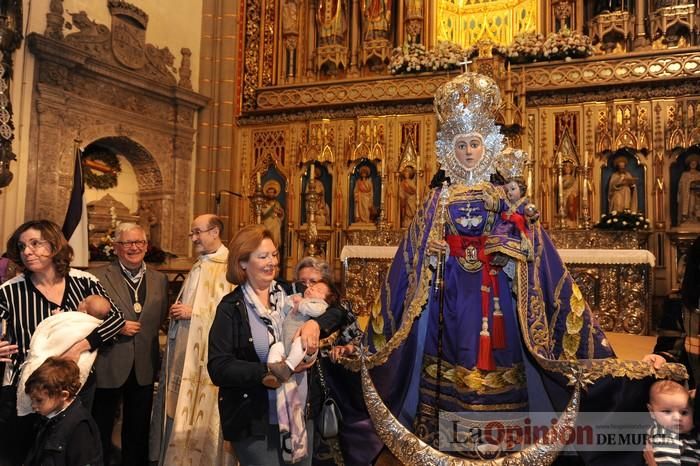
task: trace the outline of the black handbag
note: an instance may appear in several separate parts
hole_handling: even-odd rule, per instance
[[[317,362],[319,378],[323,392],[324,398],[320,413],[317,420],[317,429],[323,439],[330,439],[338,436],[342,419],[342,415],[336,402],[332,397],[326,383],[321,364],[320,359]]]

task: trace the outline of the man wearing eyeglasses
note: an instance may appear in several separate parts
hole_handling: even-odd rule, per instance
[[[95,364],[97,387],[92,413],[99,427],[105,463],[109,465],[112,451],[112,432],[119,402],[123,401],[123,418],[121,432],[122,465],[147,465],[149,461],[148,448],[154,383],[159,362],[159,348],[158,335],[159,329],[167,314],[168,306],[168,281],[164,274],[146,266],[144,260],[148,244],[145,229],[134,223],[121,223],[116,229],[113,244],[118,260],[93,272],[98,278],[122,313],[126,322],[114,344],[101,348]]]
[[[184,283],[175,304],[170,307],[170,323],[166,351],[161,378],[158,403],[165,418],[165,427],[160,443],[162,447],[159,464],[181,464],[206,466],[234,464],[232,455],[224,450],[224,444],[221,432],[218,408],[218,391],[209,378],[206,366],[209,330],[213,321],[219,301],[234,288],[226,279],[228,249],[221,242],[224,225],[220,218],[209,213],[193,219],[189,235],[198,257]]]

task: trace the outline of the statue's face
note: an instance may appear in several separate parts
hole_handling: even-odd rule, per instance
[[[695,160],[691,160],[689,163],[689,167],[691,170],[695,170],[698,166],[698,162]]]
[[[513,181],[507,183],[505,188],[507,197],[510,202],[515,202],[519,200],[522,196],[520,187],[517,182]]]
[[[481,135],[476,133],[469,134],[456,136],[454,143],[455,157],[466,169],[471,169],[475,168],[483,157],[485,149]]]

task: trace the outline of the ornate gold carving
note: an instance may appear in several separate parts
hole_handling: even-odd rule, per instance
[[[608,13],[597,15],[590,22],[591,38],[593,42],[599,49],[609,53],[622,53],[627,51],[627,42],[632,37],[634,29],[634,16],[628,11],[614,11]]]
[[[332,44],[334,45],[325,45],[317,48],[315,52],[316,56],[316,71],[326,75],[336,76],[340,70],[347,70],[349,57],[348,56],[348,48],[343,45]]]
[[[432,102],[435,92],[439,86],[450,79],[450,75],[441,75],[428,74],[421,76],[411,76],[389,77],[372,80],[329,83],[316,83],[312,85],[302,86],[270,88],[260,89],[257,95],[257,109],[263,111],[275,111],[291,109],[312,108],[327,105],[358,105],[385,100],[396,102],[412,100],[424,100]]]
[[[700,51],[681,52],[674,50],[667,52],[658,51],[632,56],[625,56],[618,58],[607,57],[591,58],[576,64],[560,63],[538,63],[524,66],[525,71],[526,89],[530,92],[576,87],[638,82],[643,81],[695,77],[700,75]]]
[[[659,8],[651,13],[651,25],[650,30],[654,36],[654,47],[668,47],[689,46],[693,40],[691,35],[697,28],[697,18],[695,12],[695,5],[690,2],[684,5],[677,5]],[[677,31],[685,29],[687,36],[679,35]]]
[[[645,249],[648,241],[649,232],[618,231],[606,230],[553,230],[548,232],[551,239],[558,248],[567,249]]]
[[[558,92],[553,88],[549,88],[545,92],[527,93],[527,107],[538,107],[542,106],[611,101],[621,99],[632,99],[645,100],[657,98],[676,98],[680,95],[700,95],[700,80],[685,80],[680,82],[675,81],[663,82],[629,82],[627,86],[608,86],[582,90],[566,89],[562,92]]]
[[[404,232],[400,230],[379,231],[375,230],[350,230],[345,232],[348,238],[347,244],[372,246],[389,246],[396,245],[400,242]]]
[[[261,4],[260,0],[247,0],[246,3],[244,64],[242,106],[244,111],[249,111],[255,109],[256,105],[256,90],[258,86],[259,59],[260,47],[261,9]]]
[[[274,60],[275,46],[274,48],[276,29],[275,20],[276,18],[275,13],[277,6],[277,2],[269,1],[265,3],[265,9],[262,48],[263,46],[261,80],[261,87],[270,86],[274,83],[272,74],[274,67]]]

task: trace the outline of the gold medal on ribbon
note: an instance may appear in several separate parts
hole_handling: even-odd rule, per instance
[[[138,314],[140,314],[142,310],[142,306],[139,302],[135,302],[133,305],[133,307],[134,311]]]

